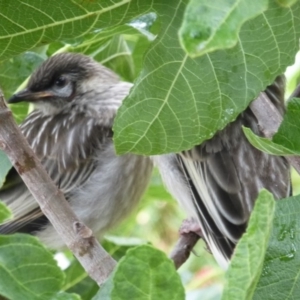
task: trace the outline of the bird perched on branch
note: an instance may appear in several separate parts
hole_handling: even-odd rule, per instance
[[[15,103],[26,101],[33,103],[36,108],[24,121],[20,126],[22,132],[50,176],[64,194],[79,219],[92,229],[96,236],[102,235],[105,231],[117,223],[133,209],[140,199],[148,184],[152,170],[152,161],[146,157],[128,154],[121,156],[116,156],[112,140],[112,127],[115,115],[123,100],[128,94],[132,84],[121,81],[115,73],[85,55],[66,53],[53,56],[44,62],[32,75],[26,88],[11,97],[8,102]],[[65,245],[41,211],[38,205],[18,175],[15,170],[11,170],[4,185],[0,191],[0,199],[6,203],[12,210],[14,219],[0,226],[0,233],[24,232],[35,233],[49,248],[60,249]]]
[[[256,118],[249,107],[235,120],[220,131],[211,139],[189,150],[176,154],[169,154],[154,157],[166,186],[175,199],[184,207],[192,219],[192,223],[190,223],[191,231],[196,231],[203,237],[215,258],[222,267],[226,269],[236,244],[246,228],[248,220],[256,199],[260,190],[264,188],[270,191],[277,200],[289,196],[290,192],[290,173],[289,166],[285,158],[270,155],[260,152],[249,143],[242,130],[242,126],[249,127],[258,135],[262,135]],[[284,110],[284,92],[285,80],[283,76],[279,76],[274,83],[264,91],[283,116]]]

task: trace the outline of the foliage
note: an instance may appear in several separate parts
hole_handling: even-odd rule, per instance
[[[180,278],[175,269],[174,263],[161,252],[149,246],[145,245],[137,248],[130,249],[120,261],[118,265],[107,281],[100,290],[98,294],[93,298],[94,300],[109,299],[123,299],[124,295],[133,300],[146,300],[150,298],[157,299],[170,299],[179,300],[184,298],[184,290],[181,284]]]
[[[258,279],[263,267],[264,258],[267,248],[273,221],[275,206],[275,202],[273,196],[268,191],[263,190],[258,197],[249,222],[246,232],[242,237],[236,248],[228,271],[226,275],[226,281],[223,293],[222,300],[229,300],[234,298],[239,299],[252,299]]]
[[[0,291],[3,296],[13,299],[55,299],[54,294],[58,293],[62,284],[63,278],[63,273],[56,264],[50,252],[43,247],[37,240],[36,238],[26,235],[16,234],[12,236],[1,236],[0,241],[0,250],[1,254],[0,265]],[[69,296],[69,299],[75,299],[77,298]],[[22,256],[18,255],[22,252]]]
[[[300,104],[300,99],[294,98],[288,102],[286,115],[278,130],[278,132],[273,136],[272,140],[267,139],[256,136],[249,128],[244,128],[244,131],[249,141],[257,148],[267,153],[275,155],[300,155],[300,142],[297,137],[300,132],[299,116]]]
[[[218,0],[209,6],[202,0],[149,1],[143,0],[72,0],[58,1],[20,0],[10,1],[0,0],[0,84],[6,98],[24,86],[29,75],[46,58],[56,53],[67,51],[84,53],[116,71],[123,80],[134,82],[134,87],[119,111],[114,128],[117,153],[132,152],[146,154],[166,153],[187,149],[211,137],[243,111],[256,96],[294,61],[300,35],[300,2],[292,0],[248,1]],[[104,288],[100,290],[68,252],[64,254],[68,267],[63,271],[57,268],[51,254],[34,238],[24,235],[0,236],[0,294],[11,299],[119,299],[129,299],[138,292],[151,299],[221,299],[222,283],[225,281],[224,299],[248,299],[253,295],[254,299],[291,299],[297,295],[298,285],[297,251],[299,247],[297,215],[299,211],[298,198],[290,198],[276,203],[273,221],[273,203],[264,191],[257,203],[248,229],[237,248],[233,262],[225,277],[210,255],[203,250],[203,242],[195,248],[200,257],[193,256],[178,272],[185,289],[185,295],[178,276],[171,263],[162,252],[145,244],[149,242],[164,252],[169,252],[176,239],[180,221],[184,216],[163,188],[159,176],[155,171],[149,189],[141,202],[136,214],[110,233],[102,244],[120,263]],[[278,133],[271,142],[264,140],[245,129],[245,133],[253,144],[275,154],[299,154],[299,101],[294,100],[289,103],[287,115]],[[0,151],[0,187],[4,182],[11,165],[5,155]],[[20,123],[32,108],[24,104],[11,106],[16,120]],[[0,222],[11,214],[0,203]],[[290,80],[289,89],[294,89],[299,73],[299,69]],[[235,287],[244,294],[233,293]]]

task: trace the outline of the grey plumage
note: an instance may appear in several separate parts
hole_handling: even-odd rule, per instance
[[[10,99],[13,103],[25,100],[32,101],[37,108],[25,120],[20,127],[32,148],[53,180],[63,192],[70,203],[74,211],[84,223],[90,227],[97,236],[101,236],[108,229],[124,218],[137,204],[148,184],[152,170],[152,163],[149,158],[130,154],[116,157],[112,140],[112,126],[116,112],[131,88],[132,84],[120,81],[117,75],[85,55],[67,53],[54,56],[43,63],[32,75],[27,88]],[[8,176],[6,183],[0,191],[0,197],[13,211],[14,219],[0,226],[0,233],[9,233],[18,231],[35,233],[47,245],[52,248],[58,249],[64,246],[62,241],[57,235],[53,227],[47,221],[33,198],[13,169]]]
[[[290,194],[290,172],[288,164],[285,158],[268,155],[257,150],[248,142],[242,131],[242,125],[251,128],[256,134],[261,135],[258,123],[250,108],[247,108],[237,119],[209,140],[200,145],[179,154],[173,154],[158,156],[155,159],[165,184],[171,193],[187,211],[190,216],[199,223],[203,236],[219,264],[226,268],[236,244],[246,228],[249,217],[260,189],[265,188],[272,192],[276,199],[284,198]],[[284,114],[284,76],[279,76],[274,83],[266,89],[266,93],[280,112]]]

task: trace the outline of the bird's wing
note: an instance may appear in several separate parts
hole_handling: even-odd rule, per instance
[[[106,144],[111,142],[112,135],[111,124],[104,127],[101,121],[95,118],[89,118],[81,114],[65,116],[63,115],[58,115],[54,117],[44,116],[38,111],[35,111],[29,115],[21,126],[22,131],[53,181],[68,198],[68,195],[74,188],[79,187],[87,180],[95,168],[96,163],[94,162],[95,152],[104,149]],[[36,229],[47,220],[43,215],[37,203],[33,198],[23,182],[14,169],[12,169],[7,178],[6,183],[0,191],[0,199],[4,201],[12,210],[14,219],[0,226],[0,233],[9,233],[17,231],[23,228],[26,232]]]
[[[194,208],[192,215],[198,220],[205,239],[219,264],[225,267],[231,256],[236,243],[244,232],[257,195],[262,188],[266,188],[274,194],[275,198],[279,199],[288,196],[290,188],[290,175],[286,160],[281,157],[270,156],[255,149],[247,140],[242,131],[242,125],[251,128],[257,135],[261,134],[255,117],[249,108],[223,130],[219,132],[211,139],[192,149],[175,155],[175,160],[183,175],[183,180],[188,188],[190,196],[180,201],[183,205],[188,205],[191,212],[191,203],[183,203],[191,201]],[[282,84],[282,80],[280,76],[273,85],[267,88],[266,92],[276,106],[280,105],[280,112],[284,111]],[[173,194],[178,197],[175,190]]]

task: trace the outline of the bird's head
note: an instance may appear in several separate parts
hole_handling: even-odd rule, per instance
[[[30,102],[40,109],[46,114],[50,114],[59,112],[74,103],[76,105],[83,101],[93,100],[95,95],[104,92],[111,86],[119,82],[118,76],[89,57],[80,54],[68,53],[62,53],[53,56],[46,60],[32,75],[25,89],[13,95],[8,101],[8,103],[16,103],[24,101]]]

